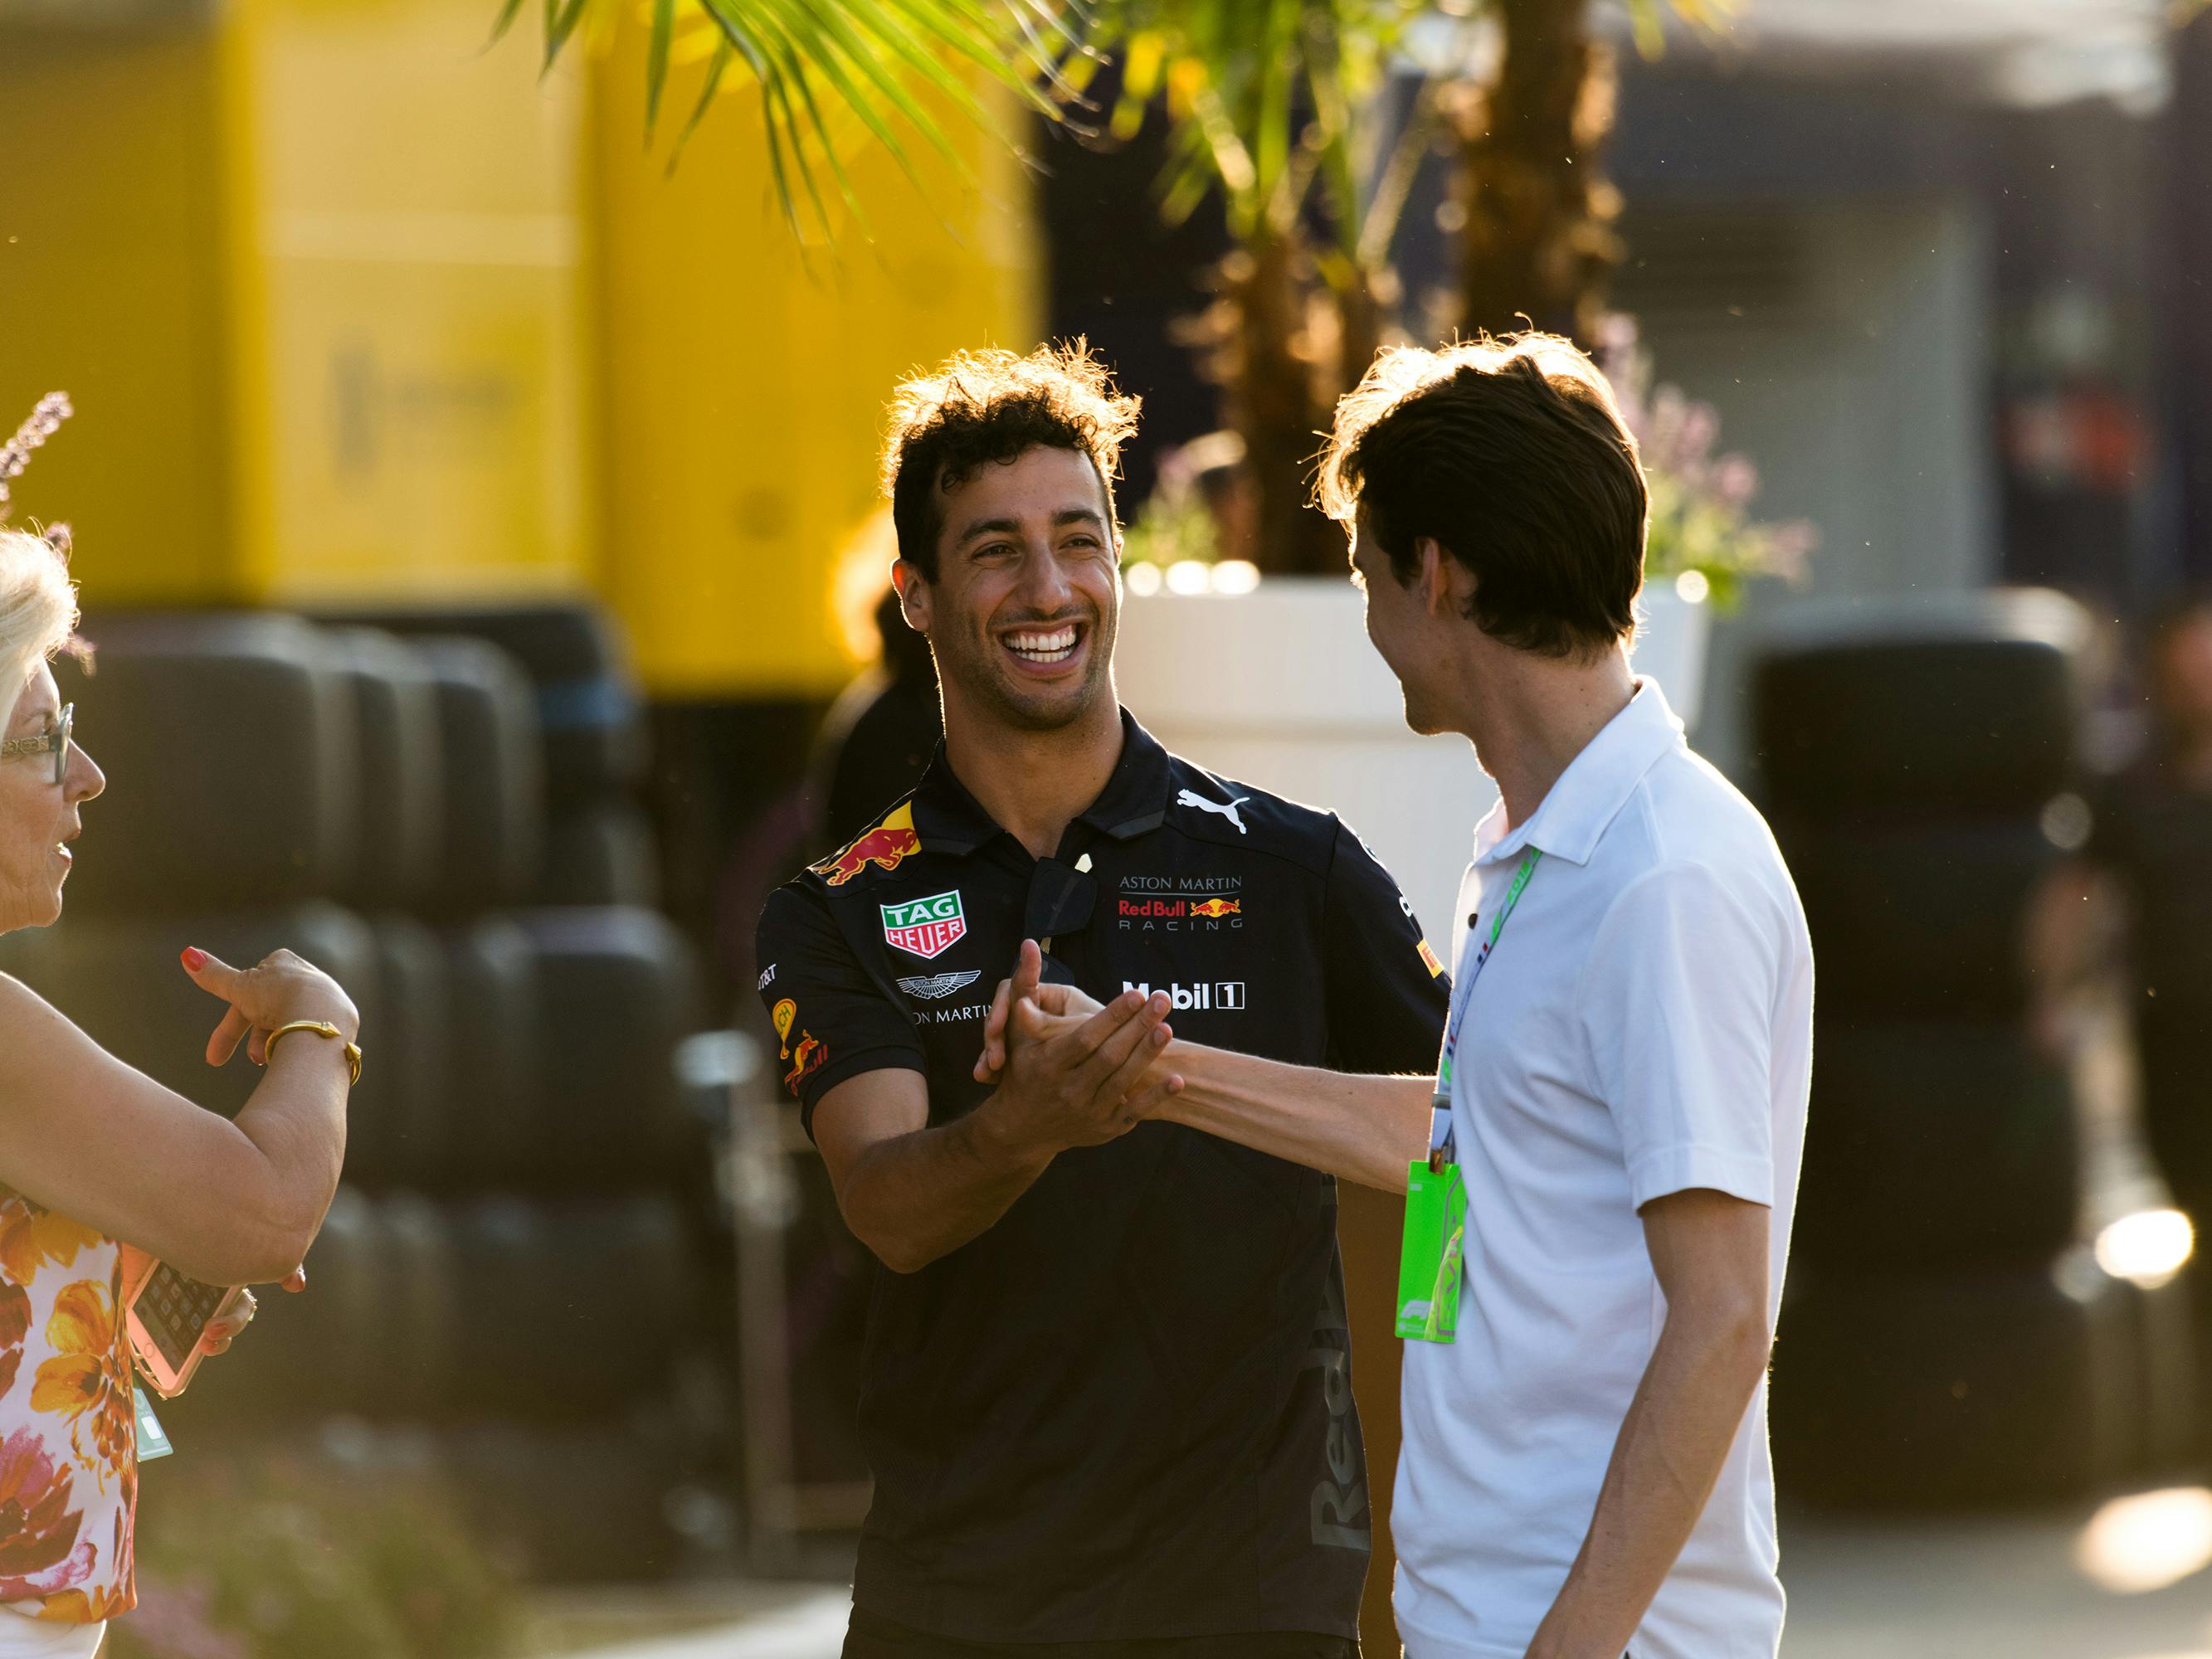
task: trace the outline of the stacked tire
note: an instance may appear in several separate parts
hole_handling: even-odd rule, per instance
[[[549,905],[653,905],[659,902],[659,864],[652,828],[635,795],[645,777],[647,746],[644,714],[618,635],[607,617],[592,608],[550,603],[504,609],[386,611],[362,617],[380,628],[411,638],[466,635],[498,649],[525,672],[541,736],[546,824],[543,854],[534,875],[534,902]]]
[[[1829,1501],[1974,1503],[2080,1494],[2151,1460],[2145,1391],[2160,1390],[2160,1422],[2173,1419],[2163,1318],[2141,1304],[2179,1291],[2147,1291],[2105,1273],[2083,1240],[2087,1168],[2069,1072],[2031,1043],[2026,925],[2033,896],[2083,832],[2074,787],[2083,617],[2059,595],[2020,592],[1812,624],[1770,649],[1755,675],[1755,714],[1764,801],[1804,901],[1819,975],[1814,1090],[1772,1399],[1778,1467],[1801,1492]]]
[[[675,1402],[679,1378],[714,1346],[699,1264],[702,1218],[676,1194],[696,1188],[703,1143],[678,1086],[675,1048],[699,1024],[697,976],[688,945],[657,911],[635,823],[615,810],[637,776],[637,724],[544,728],[545,690],[513,653],[478,634],[392,631],[257,613],[97,617],[95,672],[61,668],[84,742],[110,775],[106,795],[90,805],[63,923],[0,945],[0,959],[115,1053],[198,1102],[234,1115],[259,1078],[243,1058],[211,1072],[203,1049],[221,1009],[179,971],[179,950],[197,944],[241,966],[288,945],[339,978],[361,1007],[366,1068],[349,1104],[346,1183],[308,1259],[307,1295],[264,1294],[253,1332],[163,1412],[191,1440],[335,1416],[434,1426],[496,1525],[551,1572],[635,1577],[676,1565],[666,1498],[680,1477],[667,1449],[699,1441]],[[549,887],[548,852],[574,830],[568,811],[623,825]],[[532,637],[605,641],[605,621],[578,607],[531,610]],[[578,1482],[558,1525],[532,1468],[566,1462]],[[583,1547],[578,1516],[611,1516],[602,1550]],[[575,697],[596,714],[629,694]]]

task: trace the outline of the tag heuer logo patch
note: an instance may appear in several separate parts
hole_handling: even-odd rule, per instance
[[[900,989],[913,996],[927,1000],[942,999],[974,983],[981,975],[980,969],[963,971],[900,979],[896,982]]]
[[[961,896],[956,890],[903,902],[880,905],[887,942],[896,949],[927,959],[935,957],[964,937],[967,931]]]

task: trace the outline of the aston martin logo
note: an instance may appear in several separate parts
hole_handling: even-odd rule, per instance
[[[900,979],[896,982],[899,988],[915,997],[928,1000],[942,999],[972,984],[980,977],[981,969]]]

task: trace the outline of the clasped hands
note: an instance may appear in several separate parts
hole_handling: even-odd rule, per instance
[[[983,1048],[974,1071],[978,1082],[994,1083],[1014,1109],[1011,1115],[1049,1147],[1103,1144],[1161,1111],[1184,1085],[1181,1077],[1159,1070],[1157,1062],[1173,1035],[1164,1020],[1170,1001],[1165,994],[1127,991],[1103,1006],[1076,987],[1042,982],[1042,953],[1035,940],[1024,941],[1012,977],[999,983],[988,1018]]]

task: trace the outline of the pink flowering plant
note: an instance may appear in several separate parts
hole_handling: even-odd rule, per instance
[[[74,412],[67,393],[56,392],[44,397],[9,440],[0,447],[0,519],[5,519],[10,501],[9,482],[21,474],[28,465],[33,452],[42,446]]]
[[[228,1453],[194,1467],[163,1467],[139,1525],[138,1609],[115,1620],[102,1654],[113,1659],[496,1659],[516,1650],[518,1589],[512,1572],[468,1520],[461,1492],[431,1470],[354,1464],[295,1447],[258,1454]]]
[[[1648,580],[1672,580],[1694,574],[1717,606],[1727,610],[1740,601],[1746,581],[1760,575],[1801,582],[1818,538],[1815,528],[1807,520],[1773,522],[1756,520],[1749,510],[1760,486],[1755,465],[1740,452],[1715,453],[1720,434],[1717,411],[1672,385],[1653,385],[1650,355],[1641,347],[1634,319],[1619,314],[1608,319],[1599,356],[1627,426],[1638,440],[1650,497],[1645,569]]]

